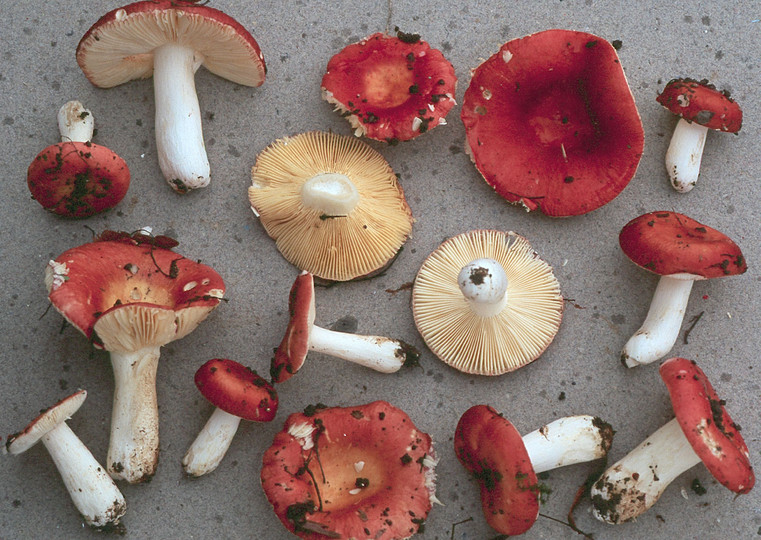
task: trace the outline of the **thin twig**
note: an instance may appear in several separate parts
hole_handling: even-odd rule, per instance
[[[683,342],[685,345],[688,344],[688,337],[691,332],[694,328],[703,315],[705,311],[701,311],[698,315],[693,317],[691,320],[691,324],[684,334],[683,338]]]

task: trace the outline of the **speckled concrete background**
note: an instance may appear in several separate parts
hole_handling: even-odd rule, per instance
[[[624,223],[646,211],[673,209],[724,231],[742,247],[750,267],[745,276],[696,284],[683,327],[702,313],[686,344],[681,336],[672,353],[699,361],[741,426],[755,464],[761,460],[759,326],[761,163],[758,159],[761,109],[758,98],[761,10],[757,2],[603,2],[599,1],[461,2],[451,6],[428,0],[351,1],[347,2],[214,0],[213,6],[227,12],[251,31],[261,45],[269,70],[266,83],[258,89],[240,87],[199,70],[196,78],[213,178],[211,187],[184,197],[171,192],[160,175],[154,150],[152,81],[135,82],[106,91],[91,87],[76,64],[73,53],[81,36],[102,13],[119,6],[112,1],[3,2],[0,8],[0,69],[2,172],[0,246],[3,301],[0,400],[0,431],[3,437],[22,428],[39,411],[80,387],[89,390],[88,400],[69,424],[101,461],[105,459],[113,382],[107,355],[94,350],[49,307],[41,277],[47,260],[107,229],[131,231],[145,225],[180,240],[179,252],[214,266],[226,280],[228,299],[191,335],[164,348],[157,377],[162,440],[159,471],[149,485],[121,486],[128,501],[127,538],[288,538],[259,487],[260,458],[287,415],[315,402],[346,406],[384,399],[404,409],[421,429],[431,434],[440,450],[438,505],[429,513],[424,539],[481,539],[493,537],[481,514],[477,487],[454,457],[451,440],[458,417],[471,405],[488,402],[526,433],[560,416],[585,413],[601,416],[617,430],[610,458],[616,461],[673,415],[655,365],[627,371],[618,363],[618,351],[644,318],[657,278],[635,267],[619,250],[617,236]],[[392,147],[373,143],[399,174],[417,222],[396,264],[382,278],[317,290],[317,321],[326,327],[345,317],[357,318],[357,332],[397,336],[425,349],[411,318],[409,284],[426,256],[445,238],[476,227],[513,230],[526,236],[555,270],[568,304],[559,334],[541,359],[514,373],[492,378],[468,376],[450,369],[426,350],[420,369],[384,376],[316,354],[297,377],[279,387],[280,412],[268,425],[243,424],[219,470],[198,480],[184,478],[179,461],[211,410],[192,383],[196,368],[212,357],[230,357],[265,373],[286,324],[288,291],[296,272],[279,254],[247,206],[246,188],[256,155],[277,137],[315,129],[349,133],[349,127],[320,97],[319,84],[328,59],[348,43],[395,26],[419,34],[451,60],[459,79],[458,104],[468,84],[470,71],[508,40],[549,28],[580,29],[623,44],[619,54],[640,111],[646,134],[645,154],[634,179],[617,199],[588,215],[561,220],[526,213],[503,202],[480,177],[463,150],[464,132],[456,106],[445,125],[411,142]],[[61,104],[76,97],[94,112],[98,133],[95,141],[116,150],[130,165],[133,181],[127,197],[115,210],[85,221],[64,221],[43,211],[29,196],[24,173],[35,153],[58,139],[55,115]],[[608,526],[594,520],[584,499],[574,514],[579,527],[596,538],[755,538],[761,536],[761,497],[758,490],[736,499],[700,465],[676,479],[653,509],[630,525]],[[662,161],[676,120],[654,100],[666,81],[675,76],[703,77],[728,90],[744,108],[745,122],[739,137],[709,134],[700,185],[688,195],[677,194],[668,185]],[[98,537],[84,527],[43,447],[36,447],[25,454],[0,458],[0,539]],[[546,482],[553,491],[541,513],[564,521],[577,489],[596,466],[590,463],[552,472]],[[578,538],[576,532],[542,516],[525,538]],[[708,491],[700,496],[689,487],[696,478]]]

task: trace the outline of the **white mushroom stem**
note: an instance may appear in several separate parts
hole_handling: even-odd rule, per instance
[[[240,422],[240,418],[216,407],[212,414],[189,448],[182,461],[186,473],[191,476],[198,477],[215,470],[225,455],[237,431]]]
[[[673,133],[665,158],[665,163],[673,188],[679,192],[686,193],[694,187],[698,179],[708,128],[697,123],[684,120],[680,118]]]
[[[604,457],[611,445],[613,432],[610,426],[598,418],[587,415],[579,415],[558,419],[522,437],[526,449],[535,472],[539,473],[565,466],[590,461]]]
[[[376,336],[365,336],[328,330],[314,325],[310,334],[309,350],[344,359],[383,373],[390,373],[398,371],[403,365],[407,357],[410,347],[402,342],[388,338]]]
[[[107,459],[108,472],[113,478],[126,480],[130,483],[139,483],[149,480],[155,472],[158,461],[159,441],[159,428],[156,387],[156,375],[159,357],[159,347],[147,347],[132,353],[110,352],[115,381],[110,440]]]
[[[462,293],[475,313],[486,318],[494,316],[502,311],[507,302],[507,293],[508,282],[506,274],[502,266],[495,259],[483,258],[473,261],[462,268],[458,276],[458,284]]]
[[[594,514],[599,520],[614,524],[628,521],[642,514],[655,503],[669,484],[682,473],[701,462],[699,458],[686,438],[677,420],[673,419],[655,432],[631,452],[608,469],[592,488],[591,493]]]
[[[360,199],[358,190],[347,176],[339,173],[321,173],[307,180],[301,188],[302,205],[317,210],[328,216],[335,217],[348,215],[356,206]]]
[[[99,528],[107,528],[117,525],[120,517],[125,513],[126,507],[125,499],[112,479],[95,459],[88,449],[64,421],[40,439],[50,454],[76,507],[88,525]]]
[[[663,357],[670,351],[677,339],[686,310],[693,282],[700,277],[689,274],[676,274],[668,276],[661,276],[653,296],[649,310],[645,320],[637,332],[628,340],[621,354],[621,361],[628,367],[651,363]]]
[[[60,108],[57,117],[59,130],[62,142],[87,142],[92,139],[94,131],[94,119],[91,112],[83,106],[81,102],[73,100],[66,103]]]
[[[194,82],[194,75],[201,63],[193,49],[175,44],[166,44],[154,50],[154,65],[155,123],[157,150],[160,168],[165,178],[172,188],[180,192],[207,186],[210,180],[210,168],[203,139],[201,115]]]

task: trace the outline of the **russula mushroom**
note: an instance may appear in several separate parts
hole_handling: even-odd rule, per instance
[[[169,0],[151,0],[136,2],[109,12],[98,20],[80,40],[76,53],[77,62],[90,82],[100,88],[109,88],[134,80],[153,76],[155,100],[155,125],[158,160],[163,175],[172,188],[179,193],[206,186],[210,180],[210,169],[203,139],[201,115],[195,87],[194,74],[201,65],[216,75],[241,85],[257,87],[265,80],[265,63],[257,42],[245,28],[225,13],[195,1]]]
[[[355,135],[391,143],[410,140],[445,122],[446,115],[455,104],[456,77],[453,67],[440,51],[432,48],[416,34],[408,34],[397,30],[397,36],[376,33],[346,47],[330,59],[322,83],[322,97],[351,122]]]
[[[193,331],[219,303],[225,289],[222,278],[210,267],[188,259],[167,248],[177,243],[168,237],[152,237],[143,233],[129,234],[106,231],[95,241],[68,250],[47,264],[45,279],[51,303],[69,322],[91,340],[94,346],[109,351],[115,379],[111,432],[107,462],[108,471],[113,477],[135,483],[148,480],[156,471],[159,447],[156,373],[161,346],[183,337]]]
[[[404,365],[413,365],[419,361],[419,353],[414,347],[402,341],[383,337],[358,335],[325,329],[314,324],[315,314],[314,280],[312,274],[304,271],[298,275],[292,286],[289,297],[289,308],[290,320],[284,336],[272,359],[270,371],[273,381],[277,383],[283,382],[291,377],[302,367],[309,351],[321,353],[347,360],[383,373],[392,373],[397,371]]]
[[[227,451],[238,428],[241,419],[258,422],[269,422],[274,418],[278,407],[278,398],[275,389],[254,371],[232,360],[226,359],[212,359],[201,366],[196,372],[194,379],[196,385],[201,393],[215,408],[209,419],[189,448],[182,461],[185,472],[191,476],[197,477],[215,470]]]
[[[309,132],[278,140],[260,154],[252,171],[252,186],[247,190],[251,207],[269,236],[275,240],[278,249],[286,259],[301,270],[305,270],[326,281],[345,281],[378,273],[391,263],[411,232],[413,219],[402,188],[390,166],[380,154],[357,138],[322,132]]]
[[[4,449],[11,454],[21,454],[40,441],[48,451],[63,480],[75,506],[89,526],[104,530],[123,531],[124,527],[119,522],[126,510],[125,499],[112,479],[66,422],[83,404],[87,395],[86,390],[80,390],[43,411],[20,432],[8,436]]]
[[[93,114],[77,101],[69,101],[60,108],[58,115],[58,124],[62,142],[47,147],[34,158],[27,171],[27,183],[33,198],[47,210],[64,217],[73,218],[85,218],[114,207],[122,200],[128,189],[130,181],[129,168],[122,158],[109,149],[91,142],[94,130]]]
[[[628,522],[645,512],[656,502],[671,482],[684,472],[702,462],[719,483],[738,494],[748,493],[754,487],[755,477],[749,459],[748,449],[739,431],[739,426],[733,422],[706,376],[694,361],[683,358],[672,358],[663,362],[660,368],[660,374],[668,389],[675,417],[650,436],[626,456],[610,467],[592,487],[591,494],[594,515],[602,521],[613,524]]]
[[[605,457],[611,445],[614,432],[609,424],[596,417],[582,415],[560,418],[522,437],[512,424],[488,405],[476,405],[467,410],[461,417],[456,428],[454,442],[456,455],[462,464],[479,482],[483,512],[488,524],[499,533],[510,536],[522,534],[531,528],[538,515],[541,490],[536,475],[549,470]]]
[[[549,265],[540,258],[525,238],[511,231],[475,230],[448,239],[427,258],[417,274],[412,290],[412,309],[416,326],[431,351],[446,363],[463,372],[484,375],[497,375],[520,368],[538,358],[550,344],[557,332],[562,318],[563,300],[558,282]]]
[[[615,49],[606,40],[588,33],[555,29],[537,33],[505,43],[498,52],[475,69],[469,86],[464,95],[461,117],[466,129],[467,148],[476,167],[487,183],[509,202],[522,204],[527,211],[538,209],[546,215],[557,217],[585,214],[609,202],[623,190],[635,174],[644,147],[644,133],[639,114]]]
[[[711,278],[742,274],[747,270],[746,261],[739,247],[727,236],[682,214],[668,211],[656,211],[639,216],[625,225],[620,232],[619,241],[622,251],[637,265],[660,276],[646,319],[637,332],[628,340],[621,354],[621,361],[628,367],[651,363],[665,356],[675,343],[685,314],[690,292],[694,281]]]
[[[430,436],[417,429],[406,413],[383,400],[354,407],[310,407],[302,413],[294,413],[287,418],[283,430],[276,435],[272,445],[264,454],[261,481],[264,491],[276,514],[286,528],[301,538],[371,538],[375,540],[405,539],[421,531],[435,498],[435,466],[437,462]]]
[[[727,91],[720,91],[706,80],[698,81],[686,78],[672,80],[667,83],[660,95],[656,98],[658,102],[670,111],[680,117],[672,136],[665,158],[665,165],[670,178],[672,187],[679,192],[685,193],[693,189],[698,179],[706,137],[709,129],[722,132],[737,133],[742,127],[742,111],[738,104],[732,99]]]

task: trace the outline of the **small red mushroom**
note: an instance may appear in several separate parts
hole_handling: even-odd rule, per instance
[[[27,183],[33,198],[47,210],[64,217],[73,218],[85,218],[114,207],[124,198],[130,183],[130,174],[128,166],[122,158],[109,149],[91,142],[94,130],[93,114],[77,101],[69,101],[61,107],[57,116],[62,142],[47,147],[34,158],[27,171]]]
[[[548,216],[569,216],[587,213],[609,202],[623,190],[635,174],[644,147],[644,133],[639,114],[615,49],[606,40],[588,33],[556,29],[541,32],[507,42],[499,51],[476,68],[464,96],[461,117],[465,126],[468,148],[477,169],[488,183],[509,202],[522,204],[529,211],[538,209]]]
[[[439,50],[432,48],[416,34],[409,34],[398,31],[396,36],[377,33],[348,46],[330,59],[322,83],[322,97],[344,115],[355,129],[355,135],[388,142],[406,141],[416,137],[438,125],[445,124],[445,117],[455,104],[454,98],[456,82],[455,70]]]
[[[109,351],[115,380],[111,428],[107,465],[110,475],[134,483],[146,481],[156,472],[159,447],[156,375],[161,346],[183,337],[193,331],[219,303],[225,292],[223,280],[211,267],[188,259],[157,244],[175,243],[170,239],[139,234],[132,235],[107,231],[101,239],[70,249],[48,263],[45,279],[51,303],[69,322],[91,340],[94,346]]]
[[[749,452],[737,425],[731,419],[707,377],[694,361],[683,358],[670,358],[661,365],[660,374],[670,394],[675,417],[659,429],[623,458],[610,467],[592,487],[591,495],[594,516],[607,523],[618,524],[633,520],[651,507],[661,496],[669,484],[683,472],[702,462],[719,483],[738,494],[748,493],[754,487],[755,477],[749,459]]]
[[[738,104],[732,99],[727,91],[719,91],[706,80],[698,81],[686,78],[672,80],[667,83],[660,95],[656,98],[658,102],[670,111],[680,117],[673,134],[666,154],[665,163],[674,190],[684,193],[692,190],[698,180],[704,147],[708,130],[736,133],[742,128],[742,111]]]
[[[435,457],[430,436],[418,430],[406,413],[384,401],[352,407],[310,407],[302,413],[291,414],[286,421],[283,430],[276,435],[272,445],[264,454],[261,481],[264,491],[276,514],[286,528],[301,538],[371,538],[375,540],[391,540],[406,539],[421,531],[435,498]]]
[[[194,378],[196,385],[203,396],[216,408],[186,453],[182,461],[186,474],[197,477],[215,470],[227,451],[238,428],[241,419],[257,422],[270,422],[275,416],[279,405],[276,390],[253,370],[229,359],[212,359],[201,366],[197,371]]]

